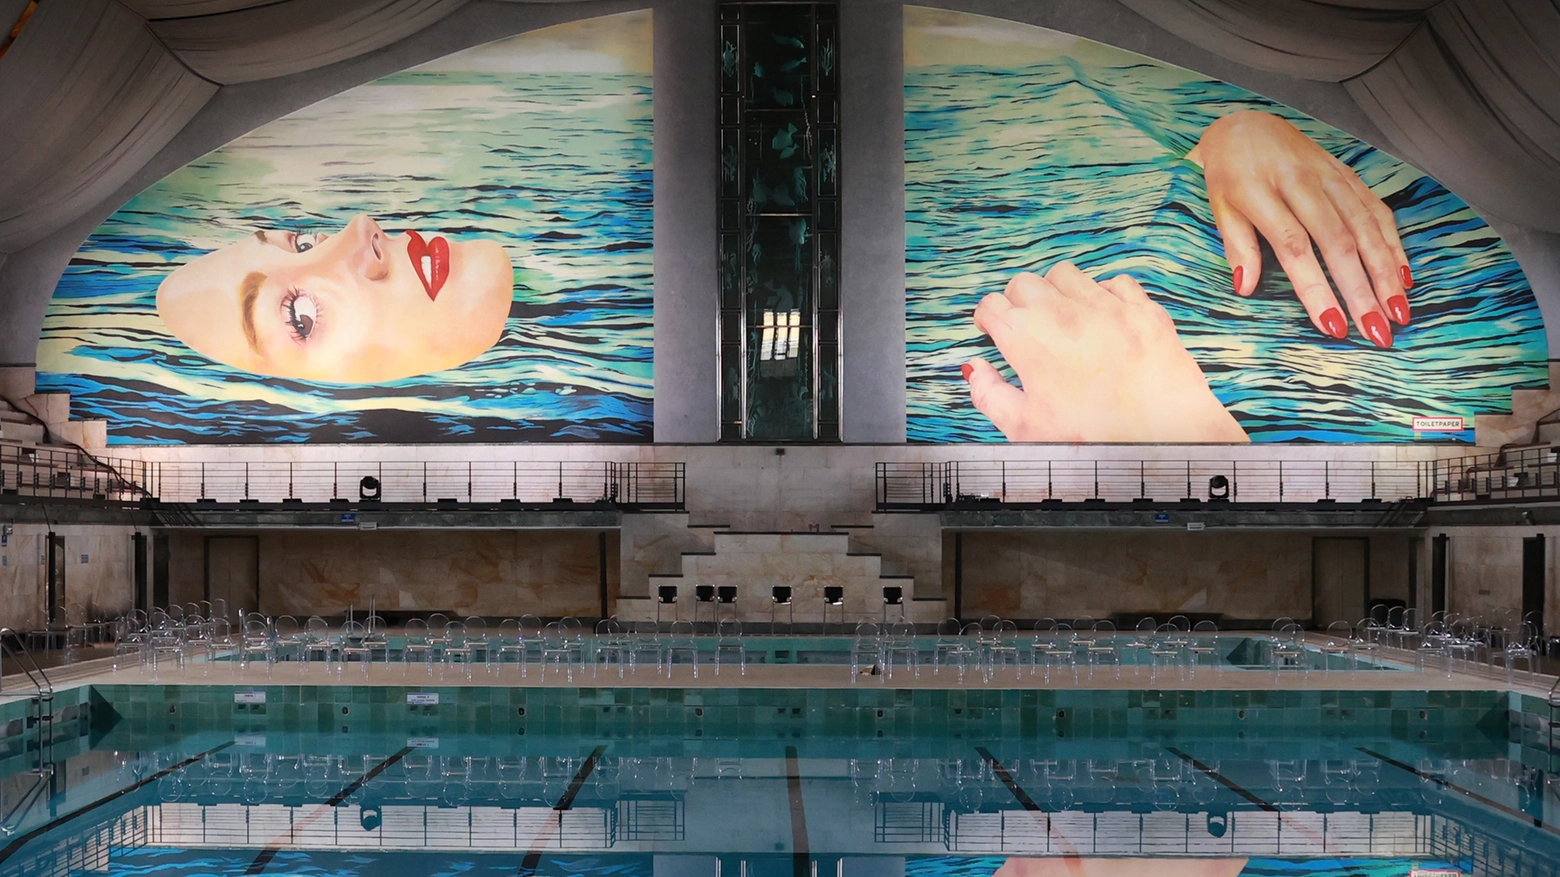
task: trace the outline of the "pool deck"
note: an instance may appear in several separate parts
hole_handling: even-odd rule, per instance
[[[538,687],[578,687],[816,689],[887,687],[896,689],[1085,690],[1218,690],[1263,691],[1313,690],[1366,691],[1512,691],[1546,697],[1557,677],[1516,672],[1508,684],[1505,672],[1412,670],[1412,653],[1386,649],[1382,656],[1386,661],[1400,660],[1407,669],[1281,671],[1200,667],[1195,674],[1151,670],[1146,666],[1106,667],[1053,670],[1048,681],[1044,673],[1001,667],[986,682],[977,670],[968,671],[961,682],[955,667],[922,667],[919,676],[897,666],[891,678],[864,674],[852,681],[848,666],[823,664],[749,664],[744,674],[728,663],[716,674],[714,664],[700,664],[696,679],[689,664],[677,664],[671,675],[647,665],[633,670],[610,665],[576,667],[572,679],[555,665],[544,672],[533,663],[524,677],[514,663],[495,670],[477,666],[469,677],[459,666],[426,668],[425,664],[370,664],[366,672],[361,663],[328,668],[322,663],[282,662],[269,670],[259,661],[241,669],[234,663],[188,662],[182,672],[167,664],[158,671],[146,665],[114,670],[111,660],[102,659],[54,668],[47,673],[57,689],[85,684],[266,686],[279,685]],[[0,699],[25,696],[34,689],[21,674],[0,679]]]

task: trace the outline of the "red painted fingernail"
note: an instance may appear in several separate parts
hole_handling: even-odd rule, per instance
[[[1341,339],[1348,335],[1347,324],[1339,308],[1330,308],[1321,315],[1320,321],[1325,332],[1334,338]]]
[[[1414,281],[1410,267],[1407,264],[1400,266],[1400,279],[1405,290],[1412,289],[1414,285]]]
[[[1388,299],[1387,304],[1388,310],[1393,320],[1401,326],[1406,326],[1409,320],[1409,305],[1405,296],[1393,296]]]
[[[960,366],[961,373],[964,379],[968,382],[973,372],[973,367],[970,363],[965,363]]]
[[[1384,349],[1392,347],[1392,335],[1385,319],[1378,312],[1371,312],[1366,314],[1360,319],[1366,335],[1377,346]]]
[[[1233,286],[1234,290],[1237,294],[1241,293],[1243,277],[1243,266],[1235,266],[1233,273]]]

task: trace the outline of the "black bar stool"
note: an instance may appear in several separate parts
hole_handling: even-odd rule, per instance
[[[699,605],[709,605],[711,609],[711,616],[710,623],[714,625],[716,613],[715,600],[715,587],[710,585],[697,585],[695,589],[696,603],[694,609],[694,622],[696,626],[699,619]]]
[[[678,616],[677,610],[678,588],[674,585],[660,585],[658,589],[657,615],[656,619],[659,626],[661,619],[662,607],[669,605],[673,607],[675,621]]]
[[[772,586],[771,622],[771,635],[775,634],[776,622],[776,611],[779,605],[787,606],[789,612],[788,635],[794,627],[794,605],[792,599],[793,590],[791,586]]]
[[[824,633],[827,633],[829,607],[839,607],[840,623],[844,624],[844,613],[843,604],[844,588],[840,586],[825,586],[823,593],[824,608],[823,621]]]
[[[736,586],[720,586],[717,588],[718,604],[733,607],[737,596],[737,590]],[[719,621],[719,606],[717,606],[716,616]],[[728,610],[729,614],[735,614],[734,609]]]
[[[890,605],[899,607],[900,621],[905,619],[903,596],[903,588],[899,586],[884,586],[883,591],[883,621],[886,625],[888,608]]]

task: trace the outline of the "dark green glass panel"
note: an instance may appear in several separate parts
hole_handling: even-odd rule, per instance
[[[751,217],[745,266],[750,282],[747,298],[747,309],[750,325],[755,325],[765,310],[782,311],[798,310],[810,315],[813,307],[812,282],[815,239],[809,227],[809,219],[804,217]]]
[[[734,93],[740,90],[741,82],[740,41],[740,26],[735,24],[727,24],[720,27],[720,89],[722,93]]]
[[[744,6],[745,65],[747,78],[746,96],[749,107],[757,109],[802,109],[813,93],[809,47],[813,33],[812,4],[750,4]]]
[[[759,440],[783,440],[810,439],[814,436],[811,361],[811,354],[768,360],[761,359],[752,351],[763,344],[765,333],[763,329],[750,327],[748,331],[750,349],[748,377],[746,430],[749,438]],[[803,351],[810,351],[812,341],[810,331],[802,327],[795,332],[795,345]]]
[[[741,393],[743,374],[741,351],[740,344],[723,344],[721,348],[722,394],[721,415],[722,421],[740,421],[742,417],[742,404]],[[730,336],[739,339],[740,335]]]
[[[751,214],[806,213],[811,212],[811,139],[805,113],[767,113],[750,118],[744,132],[744,165],[748,189],[747,212]]]
[[[839,62],[838,43],[835,23],[820,21],[817,26],[815,45],[817,84],[818,92],[837,92],[837,81]]]
[[[838,373],[839,358],[837,345],[824,343],[820,340],[817,353],[818,365],[818,398],[817,403],[820,432],[824,423],[835,423],[835,437],[839,418],[838,389]],[[837,323],[837,317],[830,321]]]
[[[817,184],[819,197],[836,197],[838,193],[838,128],[822,128],[818,133]]]
[[[733,232],[720,235],[719,267],[721,294],[720,308],[725,309],[740,310],[742,306],[741,291],[741,237]]]
[[[719,198],[741,198],[741,165],[740,146],[741,134],[739,128],[725,128],[720,131],[721,144],[720,149],[720,175]]]
[[[834,233],[820,233],[817,238],[819,269],[817,293],[818,306],[819,310],[839,310],[838,282],[839,269],[838,264],[838,235]]]

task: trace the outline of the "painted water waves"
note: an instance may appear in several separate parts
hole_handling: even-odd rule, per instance
[[[1502,241],[1464,202],[1412,167],[1322,123],[1240,88],[1133,54],[1039,28],[970,15],[906,7],[907,362],[909,439],[921,442],[1001,442],[1005,436],[973,404],[960,365],[982,357],[1016,380],[997,348],[971,321],[976,304],[1021,271],[1042,272],[1067,259],[1094,278],[1129,273],[1166,309],[1217,398],[1253,441],[1373,442],[1414,440],[1413,416],[1465,417],[1469,429],[1439,437],[1471,442],[1475,415],[1509,412],[1512,388],[1545,385],[1547,350],[1542,320],[1526,278]],[[1238,298],[1211,211],[1203,172],[1186,157],[1211,122],[1244,109],[1282,117],[1347,166],[1391,209],[1413,270],[1412,317],[1386,350],[1372,344],[1352,325],[1346,338],[1325,337],[1314,326],[1270,250],[1254,296]]]
[[[91,234],[64,273],[45,318],[39,357],[39,389],[70,392],[76,416],[107,418],[111,443],[255,442],[650,441],[652,418],[652,200],[650,12],[642,11],[562,25],[488,44],[358,87],[274,121],[184,167],[132,199]]]

